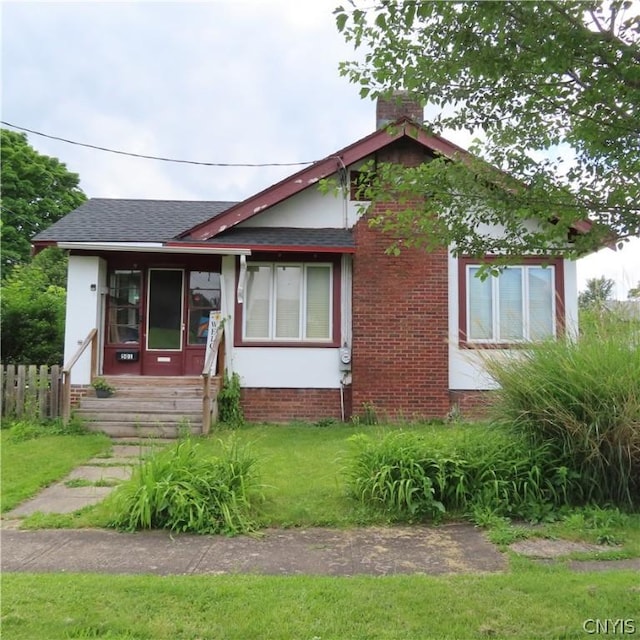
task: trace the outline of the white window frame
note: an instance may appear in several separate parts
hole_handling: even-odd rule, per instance
[[[500,338],[500,298],[499,294],[500,282],[500,276],[488,276],[491,286],[491,328],[492,338],[472,338],[471,333],[472,322],[470,301],[471,293],[471,282],[476,276],[471,274],[471,270],[480,268],[481,264],[467,264],[465,269],[466,303],[466,342],[472,344],[496,344],[503,345],[524,343],[532,341],[531,335],[530,314],[529,269],[543,269],[542,264],[511,265],[504,268],[521,270],[523,334],[523,338]],[[555,286],[556,280],[555,265],[549,265],[543,268],[551,272],[551,309],[552,331],[550,337],[554,339],[557,335],[557,322],[556,299],[558,293]]]
[[[248,337],[246,333],[246,326],[247,316],[246,311],[249,301],[247,292],[244,299],[242,315],[242,343],[249,343],[328,343],[333,343],[334,287],[334,265],[330,262],[252,262],[247,262],[247,268],[254,267],[270,267],[268,330],[268,336],[258,337]],[[279,338],[275,336],[277,305],[277,280],[276,275],[278,267],[296,267],[302,269],[299,300],[300,305],[298,338],[286,337]],[[307,319],[307,274],[308,268],[323,267],[329,269],[329,329],[327,338],[306,337]]]

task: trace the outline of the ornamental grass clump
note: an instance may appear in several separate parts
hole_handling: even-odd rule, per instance
[[[256,459],[242,446],[234,440],[224,447],[223,453],[217,457],[205,456],[196,442],[186,438],[173,448],[163,451],[140,463],[131,480],[120,487],[114,497],[114,517],[111,523],[114,527],[130,531],[142,529],[168,529],[172,531],[206,534],[237,534],[249,532],[256,527],[251,514],[254,499],[258,497],[258,485],[255,471]]]
[[[640,327],[635,323],[609,325],[605,322],[590,327],[590,331],[575,340],[561,340],[545,342],[505,358],[491,357],[486,360],[487,369],[500,386],[497,395],[496,414],[500,420],[509,423],[534,446],[548,446],[555,458],[562,459],[569,470],[580,475],[584,502],[632,507],[640,505]]]
[[[478,425],[474,427],[459,430],[443,427],[441,433],[393,432],[378,440],[363,434],[351,438],[355,448],[347,470],[348,487],[352,496],[366,507],[395,521],[410,521],[430,518],[437,519],[444,513],[491,513],[497,516],[513,517],[536,521],[548,519],[565,505],[582,501],[579,475],[563,465],[548,445],[532,446],[522,437],[500,426]]]

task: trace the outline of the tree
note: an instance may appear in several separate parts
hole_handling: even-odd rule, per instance
[[[481,136],[470,148],[475,158],[461,152],[456,163],[440,158],[415,168],[379,164],[367,196],[375,202],[384,202],[400,191],[408,206],[398,214],[386,211],[372,220],[398,239],[394,248],[406,245],[432,248],[438,243],[453,244],[455,253],[477,255],[497,251],[512,259],[523,253],[553,252],[573,258],[615,239],[619,242],[640,234],[640,24],[638,6],[627,0],[547,1],[543,2],[497,1],[446,2],[387,0],[379,4],[366,3],[367,9],[337,7],[336,24],[347,40],[366,51],[361,62],[343,62],[340,72],[361,87],[361,96],[389,96],[396,88],[409,91],[438,112],[425,124],[437,134],[447,129],[462,129]],[[487,225],[503,225],[504,235],[497,241],[487,231]],[[587,218],[594,222],[577,234],[573,224]]]
[[[66,292],[63,286],[65,282],[67,258],[65,253],[59,249],[51,247],[42,251],[29,263],[16,265],[8,276],[3,280],[0,307],[0,322],[2,326],[1,347],[3,362],[23,364],[61,364],[63,356],[65,305]]]
[[[46,228],[85,201],[86,197],[79,187],[79,179],[77,174],[69,172],[64,164],[55,158],[40,154],[29,145],[24,134],[0,129],[2,161],[1,171],[2,193],[2,238],[1,243],[3,276],[7,276],[15,265],[27,262],[30,255],[30,241],[33,236]]]
[[[587,279],[585,290],[580,292],[578,299],[579,307],[583,310],[591,309],[601,311],[604,307],[606,302],[611,300],[615,284],[613,280],[603,277]]]
[[[638,281],[637,285],[629,290],[627,296],[628,300],[636,300],[640,301],[640,281]]]

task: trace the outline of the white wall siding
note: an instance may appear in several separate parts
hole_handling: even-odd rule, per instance
[[[221,271],[223,286],[221,305],[221,310],[225,324],[225,367],[229,375],[235,371],[234,364],[234,312],[236,301],[237,292],[236,277],[236,256],[223,256],[221,267]]]
[[[345,213],[346,215],[346,227],[350,228],[358,221],[358,203],[350,201],[348,190],[345,198],[340,190],[336,193],[332,192],[325,194],[321,193],[317,184],[313,184],[305,190],[238,225],[238,227],[283,227],[306,228],[345,228]]]
[[[564,260],[564,289],[565,305],[566,329],[569,336],[576,337],[578,334],[578,294],[577,271],[577,262],[569,260]]]
[[[68,265],[67,298],[64,359],[65,363],[75,354],[78,348],[93,328],[98,328],[101,332],[103,327],[102,316],[106,291],[106,263],[103,259],[93,256],[78,256],[70,255]],[[90,384],[91,353],[89,348],[83,355],[73,368],[71,380],[72,384]]]
[[[236,347],[234,351],[233,364],[234,370],[240,375],[242,387],[265,388],[340,388],[341,374],[339,370],[339,350],[334,348],[274,347]]]

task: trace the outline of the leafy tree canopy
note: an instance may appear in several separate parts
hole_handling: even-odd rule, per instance
[[[547,1],[543,2],[497,1],[454,2],[387,0],[377,5],[364,0],[362,9],[353,2],[335,11],[338,30],[364,54],[361,62],[344,62],[340,71],[361,88],[361,96],[389,96],[395,90],[405,90],[437,112],[425,125],[437,134],[447,129],[464,130],[481,136],[469,149],[478,160],[461,155],[462,162],[450,162],[440,158],[418,167],[376,166],[376,177],[367,190],[369,200],[383,202],[401,194],[407,204],[405,211],[382,213],[372,221],[398,238],[395,248],[406,245],[430,248],[442,241],[455,246],[456,253],[481,254],[496,251],[508,256],[551,251],[574,258],[615,237],[620,242],[640,233],[640,19],[637,4],[626,0]],[[572,224],[588,217],[595,223],[589,232],[576,237]],[[486,229],[495,224],[506,227],[501,239],[493,239]]]
[[[589,309],[602,310],[606,302],[611,300],[613,295],[613,291],[615,284],[613,280],[603,276],[598,278],[591,278],[587,280],[585,289],[579,293],[578,301],[581,309]]]
[[[65,253],[59,249],[51,247],[44,250],[34,257],[30,263],[16,265],[3,282],[0,304],[0,321],[2,325],[1,346],[3,362],[22,364],[61,364],[63,355],[65,308],[66,294],[65,290],[67,258]]]
[[[639,300],[640,302],[640,281],[638,281],[636,286],[628,290],[627,296],[629,300]]]
[[[30,254],[30,241],[33,236],[46,228],[85,201],[86,197],[79,187],[78,175],[68,171],[65,165],[55,158],[40,154],[29,145],[24,134],[0,129],[2,162],[1,169],[2,197],[2,239],[1,243],[3,275],[7,275],[15,265],[28,261]]]

